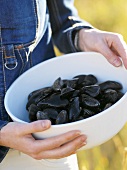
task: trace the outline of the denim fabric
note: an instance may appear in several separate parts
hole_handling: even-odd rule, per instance
[[[12,1],[6,0],[1,0],[0,3],[0,23],[2,30],[2,38],[3,44],[18,44],[25,43],[31,41],[35,38],[36,29],[37,19],[35,10],[36,8],[35,2],[32,0],[23,1],[11,0]]]
[[[25,1],[11,0],[0,0],[0,129],[10,121],[11,121],[8,115],[5,110],[4,105],[4,97],[7,90],[16,78],[24,72],[35,65],[46,60],[51,58],[55,56],[54,50],[53,46],[56,45],[63,53],[76,52],[72,39],[72,35],[73,31],[77,30],[83,27],[91,28],[91,25],[84,21],[83,21],[78,17],[77,12],[73,5],[74,1],[72,0],[45,0],[47,5],[46,10],[40,6],[40,10],[43,9],[43,15],[46,21],[43,28],[43,37],[39,34],[38,29],[40,25],[39,17],[37,11],[38,0],[29,0]],[[0,163],[9,149],[9,148],[1,146],[0,149]],[[42,37],[40,41],[37,45],[35,44],[37,36],[41,36]],[[29,50],[32,45],[36,46],[34,50],[28,55]]]

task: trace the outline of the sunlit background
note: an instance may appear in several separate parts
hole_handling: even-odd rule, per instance
[[[99,0],[75,0],[75,5],[81,18],[89,22],[95,27],[99,29],[107,31],[116,32],[122,34],[126,42],[127,42],[127,0],[105,0],[107,1]],[[127,170],[127,124],[126,124],[119,133],[110,140],[107,142],[99,146],[89,150],[77,152],[80,170]],[[60,55],[60,53],[56,50],[58,55]]]
[[[75,6],[77,7],[78,11],[80,17],[89,22],[96,28],[108,31],[116,32],[122,34],[126,42],[127,42],[127,1],[125,0],[105,0],[107,1],[99,0],[75,0]],[[126,160],[127,154],[126,148],[127,144],[127,125],[125,125],[121,131],[114,137],[106,143],[92,149],[84,151],[80,151],[78,154],[78,158],[79,162],[80,170],[127,170],[127,158]]]

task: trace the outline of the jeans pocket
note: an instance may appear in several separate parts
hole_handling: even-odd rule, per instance
[[[16,79],[25,71],[31,67],[32,63],[30,59],[30,55],[29,57],[28,54],[29,45],[30,45],[34,42],[32,42],[27,44],[17,45],[10,44],[3,46],[1,46],[0,51],[0,119],[2,120],[6,120],[10,121],[10,119],[5,109],[4,104],[4,97],[6,92],[10,86],[15,80]]]
[[[11,84],[12,84],[14,80],[18,78],[21,74],[30,68],[31,68],[32,64],[31,58],[30,55],[28,55],[29,46],[30,44],[28,46],[26,45],[16,45],[11,44],[3,46],[3,78],[5,82],[6,90],[8,89]],[[32,45],[32,42],[31,43]]]

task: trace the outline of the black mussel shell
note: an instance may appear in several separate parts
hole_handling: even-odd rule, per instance
[[[37,112],[41,109],[34,104],[31,104],[28,109],[29,114],[29,118],[31,122],[34,121],[38,120],[37,119],[36,115],[37,113]]]
[[[79,97],[80,95],[80,90],[75,90],[72,95],[72,98]]]
[[[64,87],[69,87],[73,89],[75,89],[77,85],[77,80],[79,79],[67,79],[69,80],[65,79],[63,80],[64,84]]]
[[[107,103],[104,108],[103,110],[105,110],[112,106],[114,104],[110,103]]]
[[[47,97],[48,96],[52,94],[53,92],[53,91],[52,87],[45,87],[47,88],[43,88],[40,92],[40,94],[35,100],[35,102],[36,104]]]
[[[54,108],[52,107],[57,108],[62,108],[66,107],[69,103],[70,102],[66,99],[61,99],[60,94],[52,94],[52,95],[47,98],[46,98],[38,103],[37,106],[38,106],[43,109],[48,108]]]
[[[36,102],[35,103],[36,97],[37,99],[40,95],[40,91],[38,90],[36,91],[31,95],[30,96],[26,106],[27,111],[28,109],[29,108],[31,104],[35,104]]]
[[[62,88],[64,84],[62,79],[61,78],[60,76],[59,78],[57,78],[54,82],[52,86],[52,89],[55,91],[61,91]]]
[[[78,82],[78,85],[83,83],[85,80],[86,75],[84,74],[80,75],[78,75],[74,77],[72,77],[78,79],[77,84]]]
[[[50,120],[49,116],[48,118],[48,113],[42,111],[38,111],[36,117],[37,115],[37,120],[46,120],[46,119]]]
[[[116,90],[110,89],[108,89],[104,91],[103,96],[103,98],[107,101],[105,102],[111,103],[115,103],[118,99],[118,94]]]
[[[86,108],[82,109],[81,114],[83,118],[87,118],[92,116],[96,114],[95,112],[88,109],[84,109]]]
[[[39,93],[41,90],[42,89],[38,89],[38,90],[33,91],[28,95],[28,99],[29,101],[31,97],[35,94],[37,94],[37,91],[39,95]]]
[[[104,82],[99,84],[102,91],[109,89],[120,90],[122,89],[122,85],[118,82],[114,81],[112,81],[108,80],[110,81],[106,81]]]
[[[100,86],[98,85],[88,85],[90,86],[85,86],[81,88],[81,93],[85,93],[92,97],[97,97],[100,93]]]
[[[90,74],[88,75],[86,75],[85,80],[87,82],[89,82],[88,85],[93,85],[97,83],[98,81],[96,77],[94,75]]]
[[[66,98],[68,99],[74,94],[72,93],[76,90],[70,87],[66,87],[67,88],[63,88],[61,91],[61,95],[60,93],[61,98]]]
[[[124,95],[124,93],[120,91],[117,91],[118,96],[118,100],[122,98]]]
[[[100,106],[100,102],[96,99],[90,96],[86,95],[83,94],[82,97],[82,104],[84,107],[92,109],[97,108]]]
[[[58,111],[56,109],[52,108],[46,108],[48,109],[44,109],[43,112],[47,113],[49,118],[52,119],[56,119],[58,115]]]
[[[53,92],[52,88],[50,87],[44,87],[44,88],[37,90],[30,94],[29,99],[27,103],[26,108],[28,111],[28,107],[33,103],[36,104],[40,101],[44,99],[46,97]]]
[[[79,97],[75,97],[73,101],[70,103],[69,114],[69,120],[72,121],[76,120],[77,118],[80,114],[80,108],[79,101]]]
[[[84,86],[87,86],[96,84],[98,80],[97,79],[94,75],[90,74],[88,75],[78,75],[73,78],[78,78],[78,79],[77,83],[78,81],[77,85],[78,83],[77,88],[79,89]]]
[[[104,110],[108,109],[110,107],[120,99],[124,94],[125,93],[121,92],[122,86],[119,82],[109,80],[101,83],[99,84],[97,79],[94,75],[90,74],[89,75],[81,74],[76,76],[71,79],[66,79],[62,80],[59,76],[53,83],[50,87],[46,87],[36,90],[32,92],[28,95],[28,101],[26,105],[26,109],[28,110],[29,114],[29,118],[30,122],[38,120],[48,119],[50,120],[52,124],[60,124],[69,123],[87,118],[99,113]]]
[[[58,115],[56,119],[56,124],[61,124],[68,123],[68,115],[66,110],[62,110]]]

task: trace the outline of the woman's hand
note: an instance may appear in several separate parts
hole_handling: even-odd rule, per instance
[[[126,69],[127,69],[127,45],[123,39],[122,35],[115,33],[103,31],[96,29],[81,29],[79,32],[79,48],[83,51],[93,51],[98,52],[105,56],[108,62],[117,67],[122,65],[121,58]]]
[[[80,131],[76,130],[68,132],[62,135],[57,136],[42,140],[35,140],[31,134],[36,132],[40,132],[50,128],[51,124],[51,122],[47,120],[43,120],[41,121],[36,121],[28,124],[20,123],[13,122],[9,123],[1,129],[0,136],[0,145],[9,147],[20,151],[38,160],[43,159],[57,159],[69,156],[69,155],[74,154],[77,150],[78,149],[86,144],[86,137],[85,135],[81,135]]]

